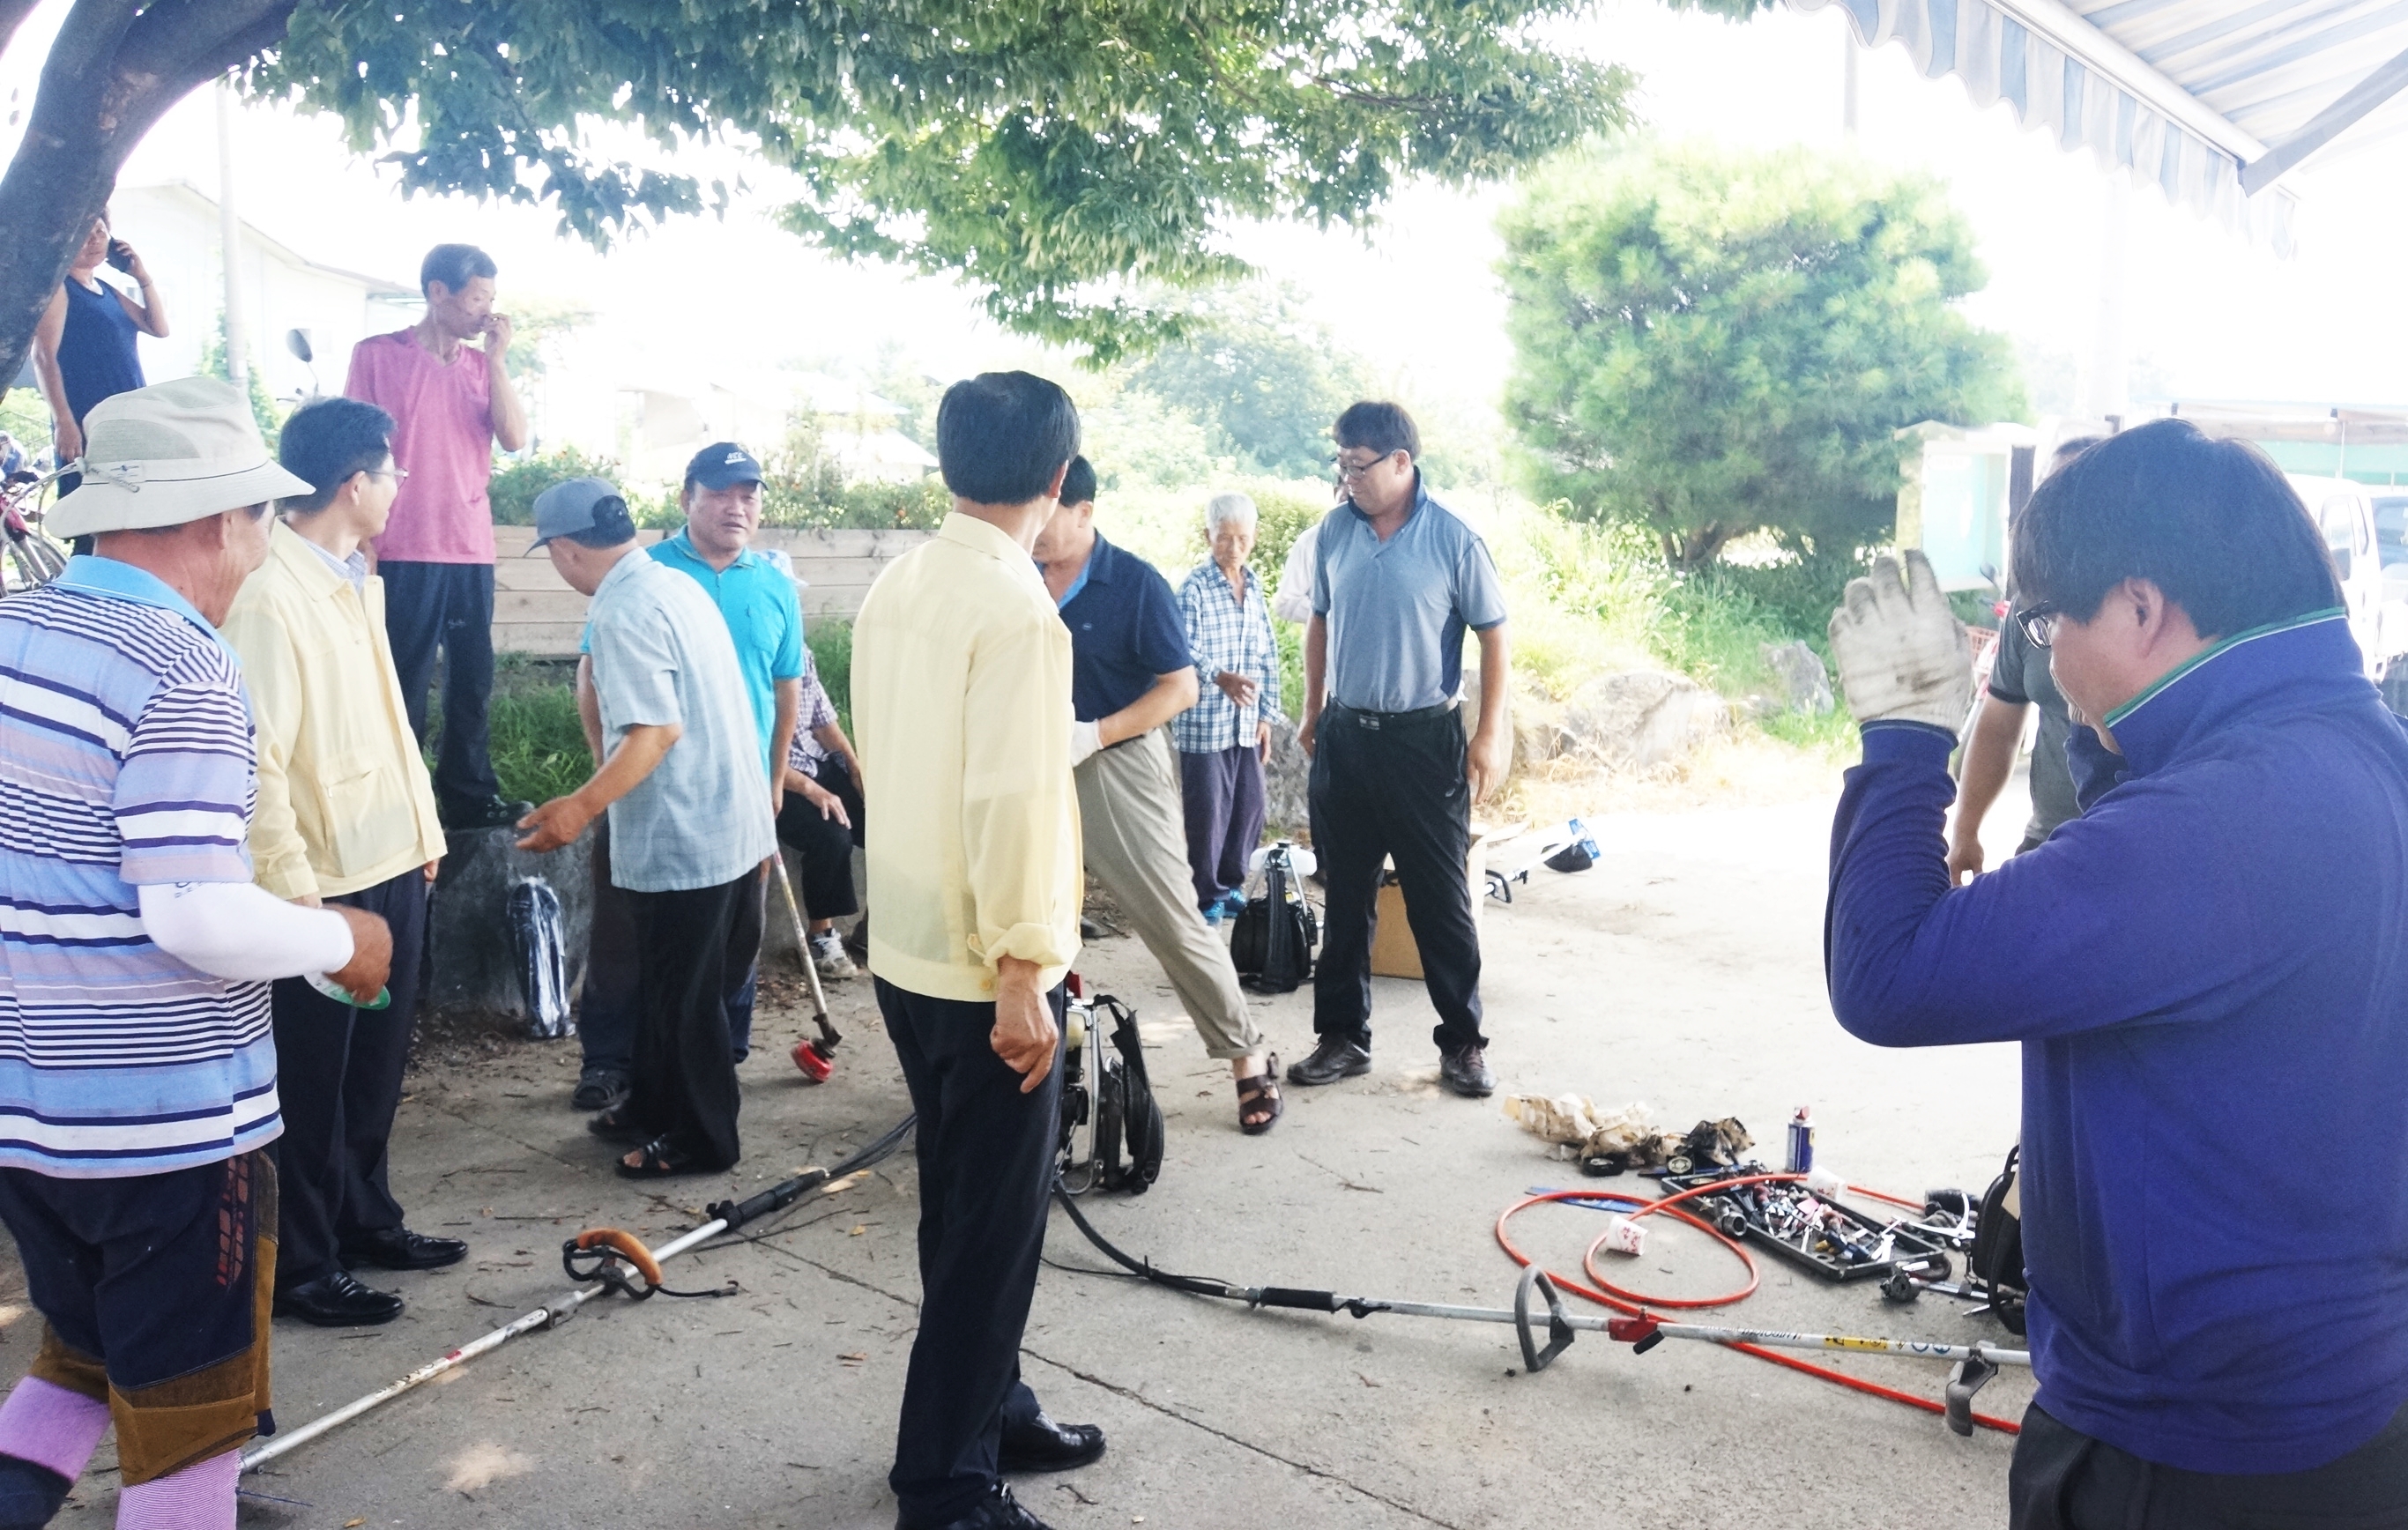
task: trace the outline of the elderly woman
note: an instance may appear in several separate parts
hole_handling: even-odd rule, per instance
[[[1211,922],[1241,907],[1249,857],[1261,837],[1265,821],[1264,766],[1270,748],[1269,719],[1280,718],[1278,653],[1267,602],[1247,560],[1256,539],[1257,512],[1252,499],[1239,493],[1213,496],[1205,513],[1211,557],[1186,576],[1178,595],[1201,685],[1199,703],[1172,721],[1173,740],[1180,752],[1188,854],[1199,907]]]

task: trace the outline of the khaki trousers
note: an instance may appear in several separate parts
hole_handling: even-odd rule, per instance
[[[1104,887],[1167,975],[1211,1057],[1227,1061],[1260,1051],[1264,1041],[1250,1014],[1227,950],[1197,909],[1186,853],[1179,772],[1166,729],[1098,751],[1075,769],[1087,873]]]

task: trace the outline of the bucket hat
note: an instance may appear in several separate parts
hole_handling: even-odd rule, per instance
[[[114,395],[94,406],[84,421],[85,451],[74,465],[83,478],[79,487],[60,500],[45,520],[50,534],[62,537],[178,525],[232,509],[316,492],[311,484],[280,466],[267,451],[244,396],[222,379],[188,377]]]

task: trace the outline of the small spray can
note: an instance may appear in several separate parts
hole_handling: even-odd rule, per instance
[[[1794,1113],[1787,1129],[1787,1173],[1803,1174],[1812,1170],[1813,1164],[1814,1132],[1809,1107],[1799,1106]]]

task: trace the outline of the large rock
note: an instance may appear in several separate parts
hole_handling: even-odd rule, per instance
[[[1271,722],[1272,749],[1265,775],[1267,833],[1271,838],[1302,836],[1309,823],[1309,782],[1310,762],[1297,741],[1295,724],[1289,721]]]
[[[1815,714],[1827,713],[1834,709],[1835,700],[1825,664],[1809,644],[1801,640],[1778,645],[1763,644],[1761,651],[1767,664],[1782,680],[1790,709]]]
[[[1704,739],[1723,731],[1729,722],[1729,706],[1723,698],[1684,677],[1661,671],[1635,671],[1598,677],[1583,685],[1563,705],[1559,728],[1570,746],[1563,751],[1607,769],[1642,770],[1679,759]]]
[[[539,854],[515,849],[516,829],[498,828],[451,833],[430,910],[428,972],[422,1003],[426,1009],[483,1012],[527,1019],[507,915],[508,892],[522,877],[541,876],[549,881],[561,901],[567,977],[572,989],[582,977],[591,924],[591,834],[556,851]]]

